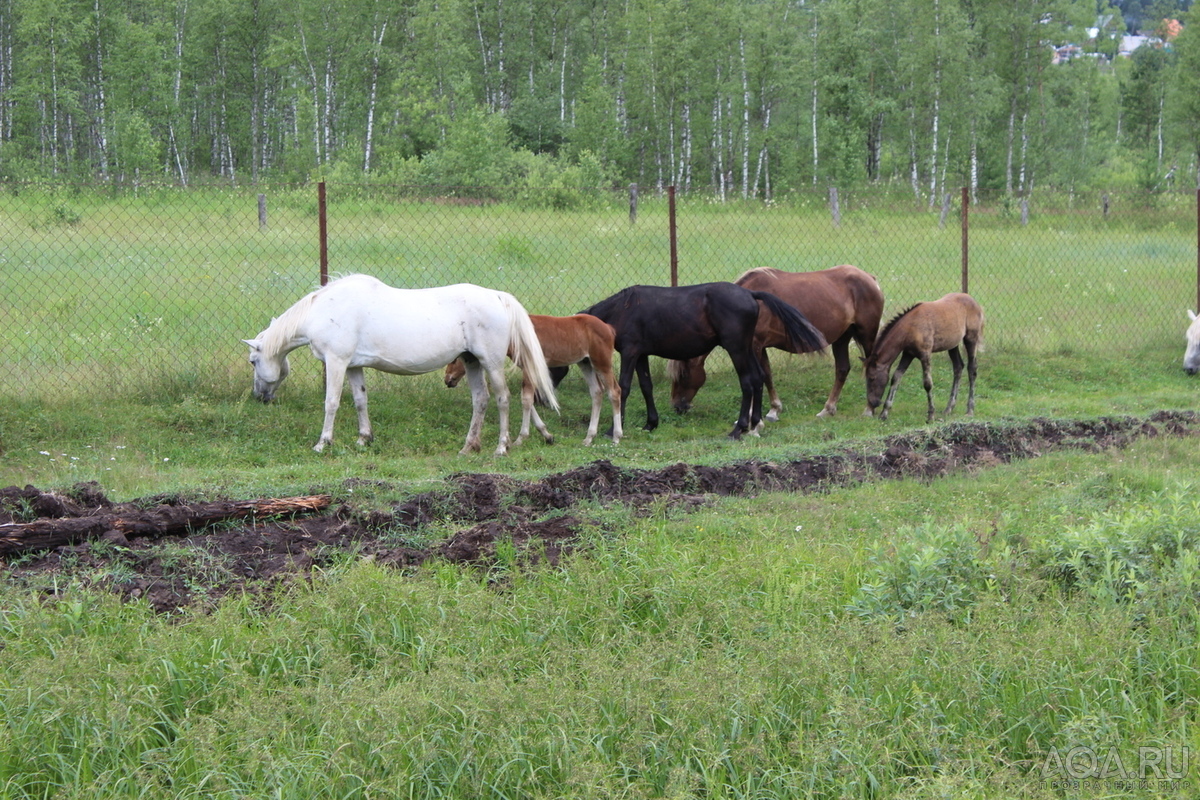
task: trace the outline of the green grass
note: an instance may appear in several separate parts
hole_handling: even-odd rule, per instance
[[[1048,753],[1085,745],[1136,766],[1138,747],[1195,747],[1196,608],[1112,602],[1066,589],[1040,568],[1039,555],[1070,529],[1086,530],[1092,519],[1153,514],[1173,487],[1185,487],[1198,453],[1194,439],[1145,440],[1122,452],[1055,455],[932,483],[905,481],[835,490],[819,498],[782,495],[722,501],[690,515],[663,509],[646,519],[608,508],[586,551],[556,568],[510,570],[499,585],[474,570],[440,565],[410,575],[358,561],[282,590],[271,603],[233,598],[212,612],[165,620],[141,605],[69,588],[50,602],[6,587],[0,617],[0,697],[6,733],[0,744],[0,792],[7,797],[676,797],[1060,797],[1043,769]],[[931,515],[989,545],[979,553],[991,579],[973,600],[969,621],[935,610],[864,618],[846,609],[868,574],[868,555]],[[1140,797],[1194,797],[1195,775],[1181,779],[1118,795]]]
[[[435,562],[408,574],[348,557],[266,599],[229,597],[211,609],[163,617],[62,576],[50,587],[0,582],[0,798],[756,797],[1196,797],[1196,767],[1178,781],[1063,787],[1045,768],[1049,754],[1083,746],[1136,768],[1140,748],[1198,747],[1197,573],[1188,527],[1200,441],[1162,436],[1104,453],[1061,452],[932,481],[902,480],[802,493],[719,500],[687,513],[661,504],[647,517],[618,506],[587,506],[586,548],[557,567],[519,568],[503,558],[492,573]],[[145,197],[145,209],[60,196],[79,216],[10,204],[0,220],[22,246],[21,270],[0,269],[0,312],[14,322],[0,341],[0,483],[62,490],[95,480],[114,501],[167,493],[240,498],[326,492],[362,508],[383,507],[470,470],[533,478],[606,458],[623,469],[800,458],[847,449],[878,451],[885,435],[925,429],[920,374],[910,369],[887,424],[863,416],[862,373],[851,375],[836,419],[815,419],[833,377],[828,357],[773,357],[785,415],[759,439],[727,440],[739,400],[727,358],[713,356],[709,382],[686,417],[669,410],[660,362],[654,366],[662,426],[646,434],[641,398],[630,398],[625,440],[580,446],[590,405],[577,373],[561,388],[562,416],[547,415],[556,445],[533,439],[504,459],[493,456],[495,406],[485,427],[484,454],[458,457],[470,415],[468,392],[443,388],[439,376],[367,376],[376,442],[357,448],[352,403],[344,400],[331,449],[313,453],[322,418],[318,363],[301,350],[275,405],[254,402],[242,344],[312,283],[308,198],[280,198],[265,236],[232,194],[204,212],[181,213],[176,198]],[[1124,227],[1118,250],[1036,220],[1027,232],[987,220],[972,260],[989,320],[979,367],[977,420],[998,423],[1040,416],[1078,418],[1196,408],[1197,383],[1180,369],[1190,275],[1175,275],[1184,234]],[[576,310],[560,299],[597,296],[634,280],[614,267],[632,260],[649,276],[664,268],[658,253],[630,256],[610,241],[629,232],[598,211],[564,216],[574,227],[549,235],[544,212],[418,206],[400,211],[387,204],[356,212],[355,254],[476,276],[540,276],[535,296],[559,313]],[[957,231],[912,233],[912,222],[851,210],[837,233],[794,212],[741,214],[698,208],[681,241],[690,276],[725,277],[761,262],[801,269],[858,261],[883,279],[890,309],[957,287]],[[117,293],[121,335],[105,338],[108,310],[72,281]],[[948,395],[948,359],[934,359],[934,394],[939,413]],[[209,234],[165,235],[161,221],[175,215]],[[131,251],[145,264],[176,264],[169,281],[148,267],[129,277]],[[1050,308],[1067,311],[1039,330],[1026,314]],[[38,357],[14,356],[13,343],[33,340]],[[723,258],[735,242],[749,262]],[[220,299],[195,291],[209,277]],[[441,241],[413,233],[441,225]],[[52,323],[80,338],[46,335]]]

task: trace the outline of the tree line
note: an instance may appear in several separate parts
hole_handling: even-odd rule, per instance
[[[1026,196],[1038,186],[1159,188],[1196,179],[1200,144],[1200,14],[1178,0],[1005,0],[285,0],[0,0],[0,176],[7,179],[148,182],[371,180],[450,187],[668,185],[730,198],[778,198],[792,188],[881,183],[904,186],[931,204],[951,186]],[[1162,35],[1127,55],[1117,54],[1130,12]],[[1055,64],[1055,47],[1078,44],[1072,56]]]

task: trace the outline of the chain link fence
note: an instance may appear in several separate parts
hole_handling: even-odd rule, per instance
[[[878,276],[887,301],[885,319],[919,301],[967,287],[986,309],[986,346],[1031,352],[1145,350],[1169,360],[1182,355],[1182,335],[1197,298],[1197,197],[1189,194],[1041,194],[1026,202],[988,196],[972,198],[965,227],[958,193],[932,203],[895,190],[795,192],[769,203],[661,193],[621,191],[468,192],[388,186],[334,184],[260,187],[120,187],[0,185],[0,396],[26,400],[132,392],[150,399],[245,392],[250,382],[243,343],[320,282],[323,262],[330,277],[365,271],[393,285],[412,288],[469,282],[512,292],[531,313],[570,315],[630,284],[669,284],[674,267],[680,284],[735,279],[746,270],[761,265],[802,272],[850,262]],[[293,359],[294,373],[320,379],[314,359]]]

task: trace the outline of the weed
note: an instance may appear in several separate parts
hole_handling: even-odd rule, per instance
[[[956,619],[969,620],[975,599],[988,577],[979,556],[977,538],[963,526],[922,525],[916,528],[897,532],[899,541],[889,544],[881,544],[870,558],[865,580],[848,606],[850,612],[858,617],[885,616],[901,617],[928,611],[941,611]]]

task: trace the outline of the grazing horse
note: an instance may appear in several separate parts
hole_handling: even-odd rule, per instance
[[[615,347],[621,355],[620,386],[623,415],[635,369],[647,408],[646,431],[657,427],[659,418],[654,402],[648,357],[652,355],[681,361],[710,353],[718,345],[727,351],[737,373],[742,392],[741,410],[730,437],[737,439],[749,431],[756,431],[761,420],[763,369],[753,349],[754,334],[760,315],[760,306],[780,320],[796,353],[818,350],[826,346],[825,338],[801,313],[772,294],[749,290],[727,281],[680,287],[630,286],[583,311],[609,323],[616,331]]]
[[[1195,375],[1200,369],[1200,317],[1189,309],[1187,313],[1191,321],[1186,333],[1186,339],[1187,345],[1184,358],[1184,368],[1188,375]]]
[[[955,406],[961,378],[963,363],[958,347],[962,345],[966,352],[969,383],[967,414],[973,414],[975,401],[976,355],[984,323],[983,309],[971,296],[963,293],[950,293],[935,301],[918,303],[893,318],[885,327],[876,340],[873,353],[865,362],[868,404],[871,414],[879,406],[892,364],[899,356],[900,360],[891,379],[891,386],[880,415],[881,420],[886,420],[903,374],[914,358],[919,358],[923,366],[924,384],[928,402],[927,423],[934,419],[934,405],[932,397],[931,353],[947,351],[953,367],[953,384],[945,414],[949,415]]]
[[[851,367],[849,345],[852,340],[857,342],[865,358],[870,356],[879,327],[884,305],[884,296],[875,277],[855,266],[842,265],[823,270],[808,272],[791,272],[765,267],[755,268],[743,274],[735,283],[751,290],[769,292],[798,309],[822,334],[829,343],[834,358],[835,378],[830,394],[818,418],[836,414],[838,401]],[[764,314],[759,317],[754,346],[765,372],[764,380],[770,399],[770,411],[764,416],[767,421],[777,421],[783,405],[775,389],[766,347],[789,350],[787,336],[775,315]],[[668,366],[668,373],[672,380],[671,401],[677,412],[684,413],[689,409],[695,396],[706,381],[705,355],[686,361],[672,361]]]
[[[496,398],[501,425],[496,455],[508,452],[508,392],[503,365],[507,352],[554,409],[558,408],[543,355],[527,313],[511,294],[470,284],[412,290],[393,288],[370,276],[349,274],[303,297],[252,340],[242,340],[251,347],[249,359],[254,368],[253,394],[268,403],[289,372],[288,352],[307,344],[326,369],[325,417],[322,432],[314,450],[321,452],[332,439],[334,419],[339,406],[344,381],[348,379],[358,414],[360,446],[372,440],[363,370],[367,367],[403,376],[431,372],[462,356],[472,394],[472,417],[462,454],[479,451],[490,380]]]
[[[615,333],[611,326],[586,313],[567,317],[529,315],[549,368],[553,369],[578,364],[588,387],[592,402],[591,416],[584,445],[590,445],[598,430],[603,394],[608,391],[613,412],[612,438],[615,445],[622,435],[620,391],[612,371]],[[522,387],[522,426],[513,446],[521,444],[530,434],[530,418],[547,443],[553,443],[553,437],[534,408],[535,386],[526,379]],[[462,359],[457,359],[446,366],[444,380],[447,387],[454,388],[466,372]]]

